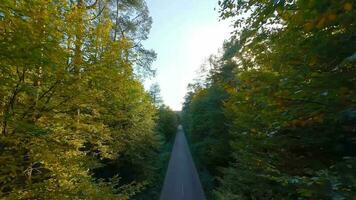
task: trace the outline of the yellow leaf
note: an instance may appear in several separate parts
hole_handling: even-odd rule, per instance
[[[352,4],[350,2],[346,2],[348,3],[345,3],[343,9],[344,7],[344,10],[348,12],[352,10]]]
[[[332,21],[336,20],[337,17],[336,14],[332,13],[333,14],[329,14],[328,17],[329,20]]]
[[[320,17],[322,18],[318,21],[317,28],[322,28],[325,22],[326,18],[323,16],[324,17]]]
[[[312,22],[309,22],[305,24],[304,27],[305,31],[311,31],[313,29],[314,25]]]

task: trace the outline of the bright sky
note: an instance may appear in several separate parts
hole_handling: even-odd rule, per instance
[[[155,50],[158,55],[157,60],[153,63],[153,67],[157,69],[157,75],[154,79],[145,82],[146,87],[155,82],[159,83],[164,103],[174,110],[181,110],[182,105],[188,84],[196,77],[196,73],[207,58],[212,54],[217,53],[218,49],[222,47],[223,41],[229,38],[229,34],[232,29],[229,22],[225,21],[218,22],[218,11],[213,9],[218,7],[217,0],[146,0],[153,20],[151,32],[148,39],[144,44],[146,48]]]

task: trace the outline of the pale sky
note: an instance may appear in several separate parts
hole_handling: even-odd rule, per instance
[[[153,20],[151,32],[148,40],[144,42],[146,48],[155,50],[157,54],[157,60],[153,63],[153,67],[157,69],[157,76],[151,80],[145,82],[146,87],[155,82],[159,84],[164,103],[174,110],[181,110],[182,105],[187,89],[187,85],[196,77],[196,73],[207,58],[212,54],[217,53],[218,49],[222,47],[223,41],[228,39],[232,29],[228,21],[218,21],[218,11],[213,9],[218,7],[217,0],[146,0]]]

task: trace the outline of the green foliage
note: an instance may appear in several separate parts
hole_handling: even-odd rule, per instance
[[[154,166],[154,173],[152,179],[152,184],[143,194],[138,196],[137,199],[143,199],[141,200],[152,199],[159,199],[160,197],[161,188],[162,188],[167,169],[170,156],[174,141],[174,137],[178,127],[178,118],[176,112],[172,111],[168,106],[161,105],[158,110],[156,121],[156,131],[160,138],[161,145],[159,146],[161,147],[156,155]],[[157,91],[150,96],[154,98],[160,95]],[[154,86],[157,88],[159,86]]]
[[[151,21],[144,1],[97,1],[93,2],[80,0],[74,1],[61,0],[49,2],[44,0],[31,1],[0,1],[0,117],[1,121],[0,152],[0,197],[6,199],[128,199],[138,194],[152,182],[157,151],[160,147],[159,137],[155,129],[155,119],[157,110],[134,72],[136,67],[143,67],[150,72],[150,59],[154,59],[154,53],[144,49],[139,42],[147,37]],[[120,169],[131,168],[138,173],[134,177],[121,171],[103,178],[100,174],[92,173],[118,161],[124,161]],[[138,18],[127,17],[130,12],[144,13]],[[138,26],[134,20],[141,20]],[[118,5],[123,2],[126,6]]]
[[[178,124],[178,117],[176,113],[168,107],[164,105],[163,105],[159,108],[158,115],[157,130],[159,134],[161,134],[166,142],[171,142],[174,138],[175,134],[177,130]]]
[[[150,86],[149,93],[156,107],[158,107],[162,106],[163,102],[160,92],[160,88],[158,84],[154,84]]]
[[[192,146],[192,151],[195,158],[195,161],[201,173],[201,178],[204,183],[205,191],[210,191],[216,183],[213,177],[221,174],[217,166],[221,167],[226,166],[230,158],[230,148],[228,144],[229,140],[228,130],[225,122],[227,121],[222,108],[223,102],[228,97],[227,94],[219,84],[212,84],[207,88],[197,85],[190,85],[190,91],[186,97],[185,103],[183,109],[183,114],[182,119],[184,128],[185,128]]]
[[[202,165],[209,165],[209,172],[219,171],[222,173],[213,173],[218,182],[214,187],[213,197],[217,199],[352,199],[356,197],[355,157],[355,128],[356,119],[353,114],[356,109],[355,79],[356,15],[353,1],[252,1],[227,0],[219,2],[221,18],[234,18],[236,31],[231,40],[224,45],[224,54],[214,64],[204,84],[200,84],[188,94],[184,108],[184,120],[195,145],[204,144],[202,150],[225,148],[227,152],[214,157],[207,153],[198,155],[199,159],[207,159]],[[218,94],[215,88],[220,88],[226,95],[213,99],[210,94]],[[213,110],[221,110],[224,117],[220,117]],[[228,165],[217,162],[224,161],[228,155]],[[215,136],[208,135],[210,131],[217,132]],[[219,141],[209,146],[211,140]]]

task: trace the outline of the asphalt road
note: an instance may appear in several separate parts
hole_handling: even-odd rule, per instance
[[[175,140],[165,179],[161,194],[160,200],[205,200],[204,192],[201,185],[198,174],[191,155],[184,133],[181,126],[178,129]]]

